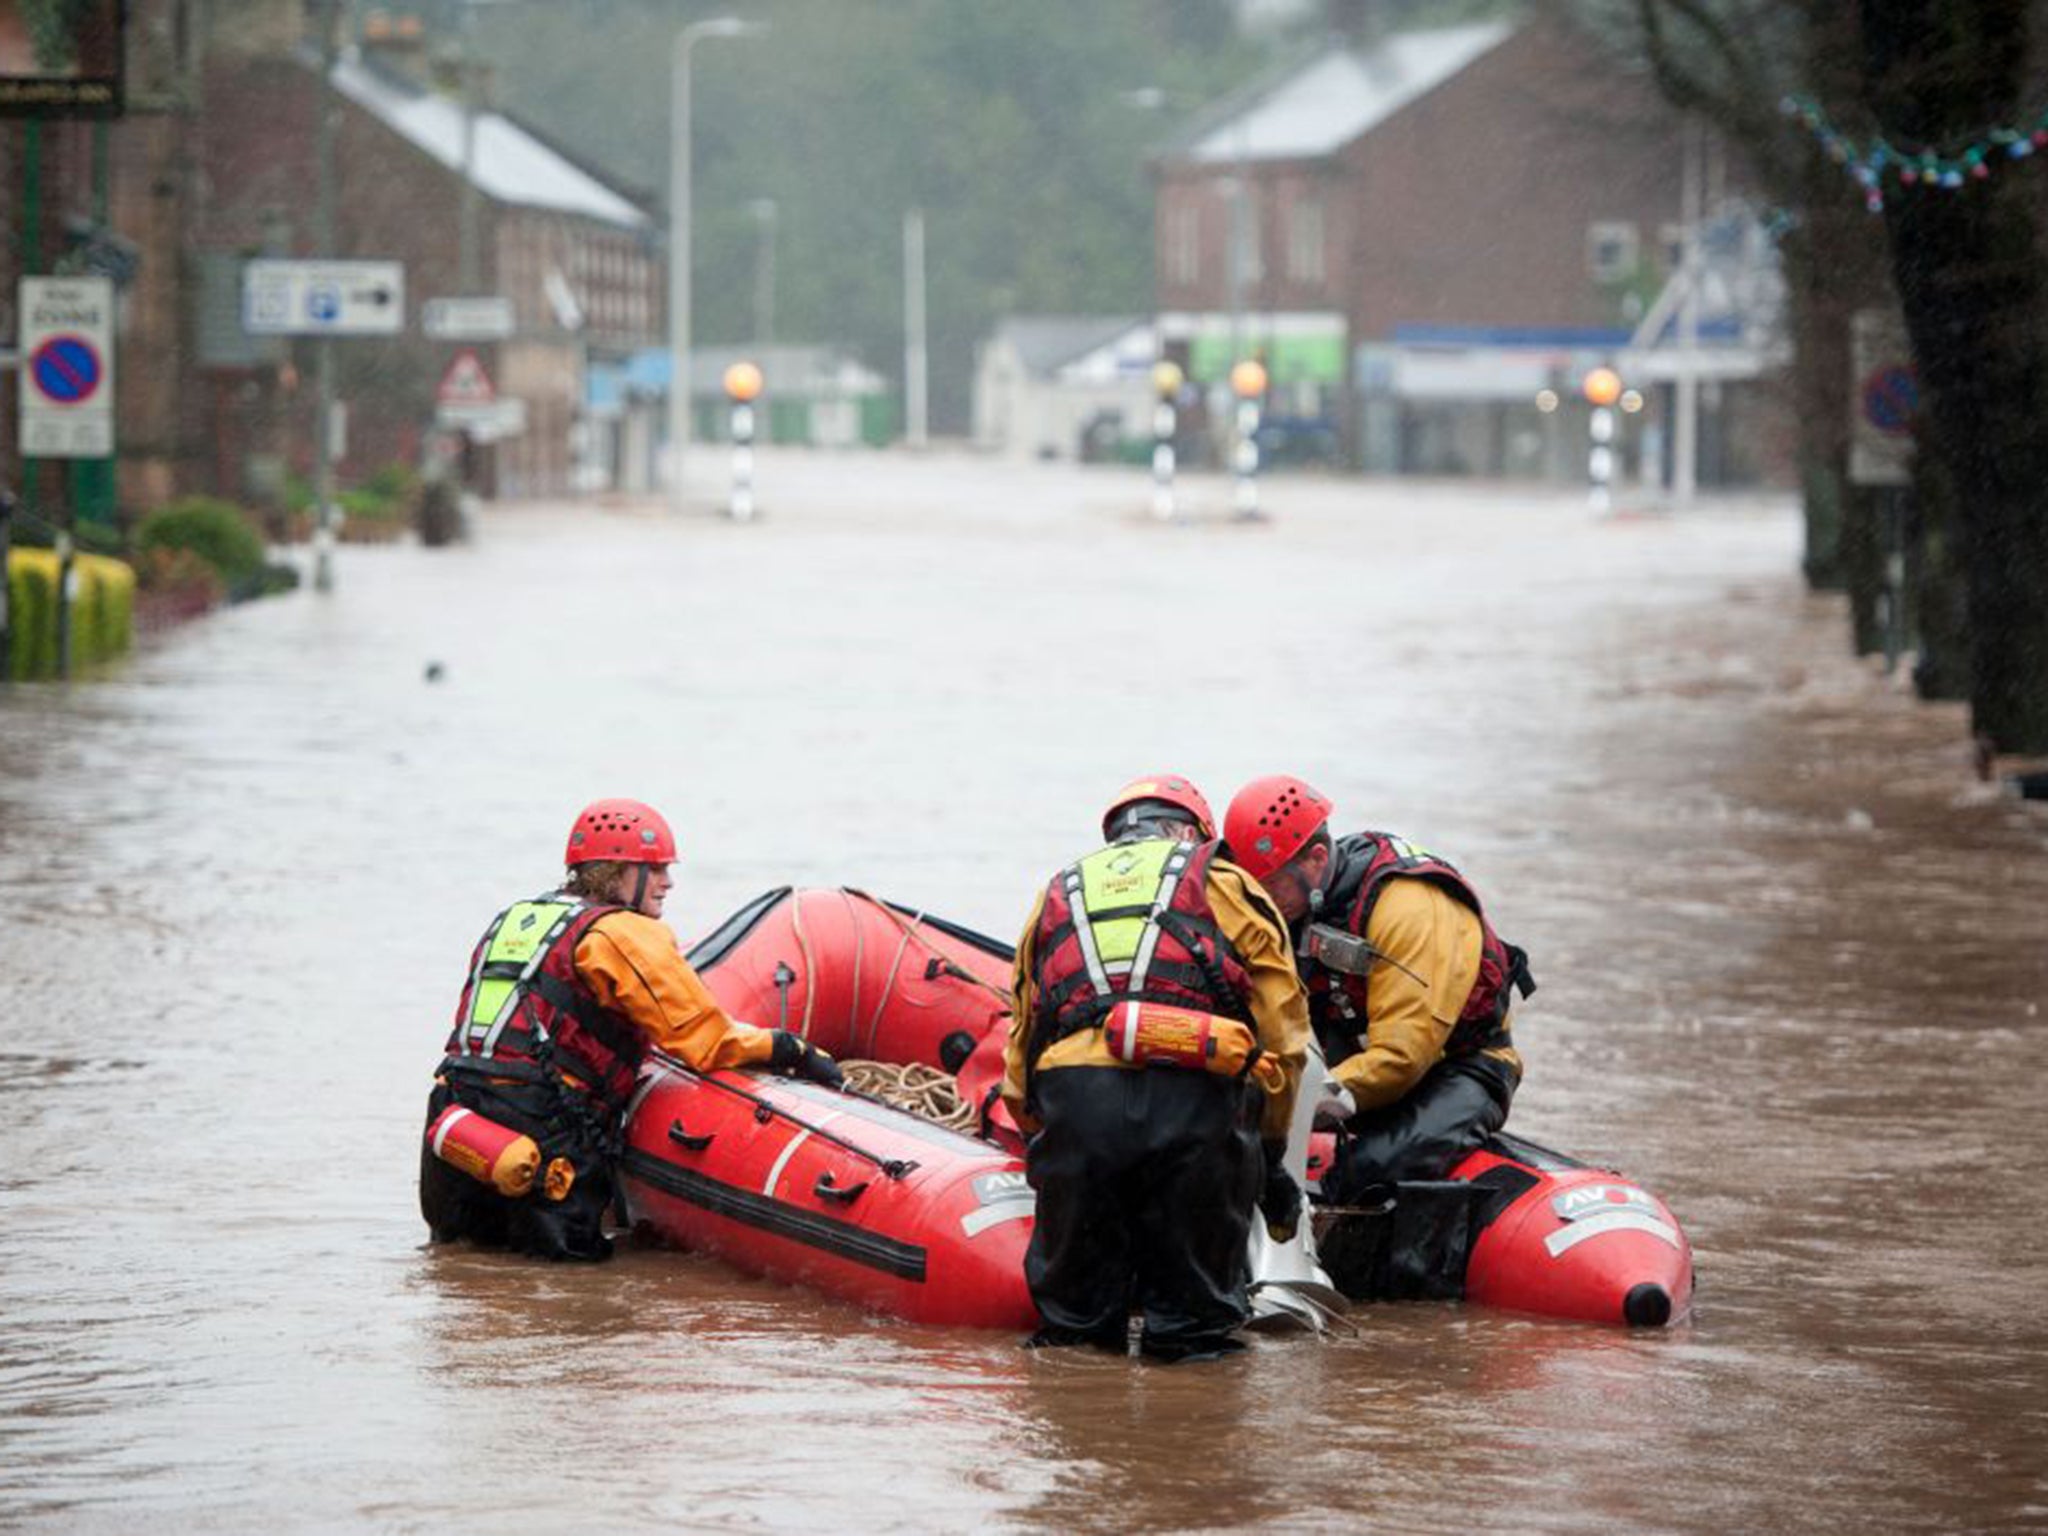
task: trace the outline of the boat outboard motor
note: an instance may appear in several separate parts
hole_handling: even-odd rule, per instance
[[[1261,1329],[1303,1328],[1322,1334],[1350,1305],[1321,1266],[1316,1250],[1310,1211],[1305,1207],[1293,1237],[1284,1243],[1274,1242],[1263,1221],[1252,1221],[1249,1251],[1253,1316],[1248,1326]],[[1316,1106],[1330,1077],[1319,1047],[1311,1038],[1291,1121],[1283,1165],[1306,1197],[1308,1150]]]

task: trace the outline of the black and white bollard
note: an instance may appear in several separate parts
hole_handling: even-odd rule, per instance
[[[1606,515],[1612,508],[1611,486],[1614,466],[1615,404],[1622,394],[1622,383],[1618,374],[1610,368],[1598,367],[1587,373],[1582,383],[1582,393],[1590,405],[1588,469],[1590,509],[1597,515]]]
[[[1174,521],[1177,515],[1175,488],[1177,419],[1177,397],[1184,380],[1183,371],[1174,362],[1162,360],[1153,367],[1151,378],[1156,397],[1153,412],[1152,496],[1151,513],[1159,521]]]
[[[1234,515],[1239,521],[1262,520],[1258,484],[1259,454],[1257,438],[1262,403],[1268,380],[1265,368],[1255,360],[1245,359],[1234,365],[1230,374],[1230,384],[1237,398],[1233,454],[1235,475]]]
[[[730,432],[732,447],[732,482],[727,515],[735,522],[751,521],[755,514],[753,441],[756,428],[755,401],[762,390],[763,376],[759,367],[750,362],[740,361],[730,366],[722,378],[730,403]]]

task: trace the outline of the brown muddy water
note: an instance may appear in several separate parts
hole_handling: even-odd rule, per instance
[[[1839,611],[1799,591],[1797,519],[1773,500],[1598,521],[1568,494],[1274,479],[1271,527],[1151,527],[1136,479],[1050,467],[768,455],[757,527],[598,507],[492,511],[467,549],[344,549],[332,598],[301,594],[210,617],[92,685],[19,687],[0,701],[0,961],[8,1025],[0,1062],[0,1526],[44,1530],[790,1530],[1983,1531],[2048,1529],[2048,1156],[2038,1127],[2048,970],[2048,819],[1969,778],[1963,721],[1844,656]],[[630,1250],[609,1267],[571,1270],[425,1244],[413,1187],[421,1108],[469,944],[492,911],[552,878],[568,818],[594,795],[640,795],[665,808],[684,844],[670,920],[689,938],[771,884],[847,882],[1010,937],[1047,872],[1085,847],[1102,796],[1138,771],[1188,771],[1219,801],[1253,773],[1297,770],[1335,797],[1340,826],[1390,826],[1458,859],[1543,983],[1518,1017],[1529,1072],[1512,1128],[1630,1174],[1670,1202],[1696,1245],[1698,1305],[1688,1324],[1645,1335],[1432,1304],[1357,1309],[1350,1336],[1256,1338],[1247,1356],[1203,1368],[1025,1354],[1015,1338],[886,1322],[693,1256]]]

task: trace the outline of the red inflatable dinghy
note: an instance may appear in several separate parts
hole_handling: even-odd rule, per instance
[[[969,1139],[868,1099],[735,1072],[700,1078],[672,1063],[651,1067],[629,1119],[624,1181],[636,1223],[675,1243],[722,1254],[746,1270],[798,1282],[912,1320],[1028,1328],[1035,1320],[1021,1273],[1034,1203],[1023,1178],[1022,1141],[993,1092],[1000,1079],[1013,951],[995,939],[857,891],[782,888],[760,896],[690,950],[690,959],[730,1013],[766,1026],[790,1028],[839,1057],[941,1066],[956,1074],[961,1100],[979,1107],[986,1140]],[[1686,1316],[1692,1299],[1691,1250],[1676,1220],[1661,1200],[1628,1179],[1503,1134],[1435,1181],[1402,1182],[1374,1209],[1320,1211],[1320,1260],[1340,1289],[1355,1299],[1461,1298],[1492,1307],[1607,1323],[1655,1327]],[[1334,1138],[1314,1136],[1307,1168],[1312,1196]]]
[[[1008,1021],[1013,950],[970,930],[850,888],[800,890],[782,886],[759,896],[691,948],[688,958],[729,1014],[749,1022],[792,1031],[836,1057],[929,1065],[955,1072],[981,1039]]]
[[[647,1069],[627,1116],[621,1177],[634,1228],[680,1246],[721,1256],[747,1272],[806,1286],[879,1312],[926,1323],[1028,1330],[1037,1322],[1022,1270],[1035,1202],[1019,1158],[872,1100],[806,1083],[728,1071],[703,1076],[659,1057]]]
[[[1388,1300],[1460,1297],[1476,1304],[1564,1318],[1636,1326],[1660,1326],[1686,1317],[1692,1300],[1693,1275],[1690,1245],[1667,1205],[1634,1182],[1508,1134],[1496,1134],[1438,1181],[1405,1181],[1387,1187],[1385,1201],[1368,1209],[1323,1208],[1317,1219],[1318,1256],[1338,1289],[1355,1299]],[[1334,1137],[1321,1132],[1313,1139],[1309,1167],[1311,1190],[1332,1152]]]

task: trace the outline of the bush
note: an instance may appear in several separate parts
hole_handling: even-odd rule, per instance
[[[6,575],[10,597],[11,644],[5,662],[9,677],[27,679],[55,676],[58,661],[57,606],[59,563],[54,551],[18,547],[9,552]],[[71,654],[74,668],[82,669],[112,660],[126,653],[132,640],[135,572],[122,561],[84,553],[73,556],[77,598],[72,610]]]
[[[263,542],[241,509],[231,503],[195,496],[173,504],[147,516],[136,531],[135,548],[139,556],[158,549],[191,551],[207,562],[220,577],[231,598],[250,594],[259,582],[266,560]]]
[[[146,592],[199,589],[208,593],[214,602],[225,596],[225,585],[219,573],[210,562],[191,549],[156,546],[141,551],[134,564],[139,588]]]
[[[398,522],[405,516],[405,504],[398,500],[365,487],[339,492],[335,500],[349,520],[367,522]]]

